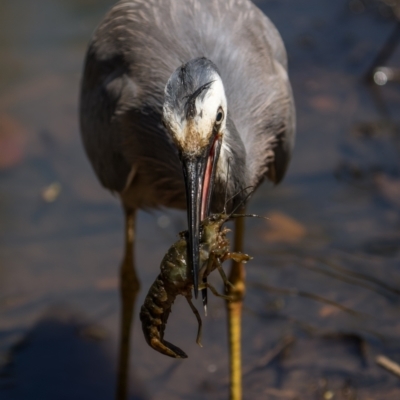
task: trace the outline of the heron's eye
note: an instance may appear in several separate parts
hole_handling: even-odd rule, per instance
[[[223,111],[220,107],[220,109],[218,111],[216,118],[216,123],[217,125],[221,124],[222,121],[224,116]]]

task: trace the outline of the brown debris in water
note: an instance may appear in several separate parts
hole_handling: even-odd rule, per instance
[[[24,154],[24,146],[25,138],[27,135],[27,131],[18,121],[7,114],[0,114],[0,170],[11,168],[18,164],[22,161]]]
[[[279,211],[274,211],[268,214],[267,232],[264,235],[264,239],[269,242],[294,243],[298,242],[306,236],[307,232],[306,228],[302,224],[291,217]]]

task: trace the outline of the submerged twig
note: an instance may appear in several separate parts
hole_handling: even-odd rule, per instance
[[[350,270],[337,264],[319,257],[315,257],[315,260],[327,265],[327,266],[344,274],[350,276],[355,277],[355,278],[369,282],[381,287],[384,289],[397,295],[400,295],[400,289],[398,289],[389,285],[385,282],[381,281],[381,280],[366,274]]]
[[[281,288],[272,286],[257,282],[249,282],[248,284],[253,287],[269,291],[288,295],[292,296],[296,296],[308,298],[316,301],[331,305],[341,310],[354,316],[365,317],[369,317],[369,315],[356,311],[345,306],[339,303],[321,296],[296,289],[288,288]]]
[[[311,256],[298,249],[292,249],[291,252],[298,257],[304,259],[308,259],[324,265],[331,270],[316,266],[308,265],[303,262],[298,264],[300,267],[308,269],[317,273],[321,273],[333,278],[353,285],[362,287],[365,289],[370,290],[387,298],[389,297],[387,292],[391,293],[397,296],[400,296],[400,288],[397,288],[379,279],[369,275],[351,270],[320,256]],[[341,274],[335,274],[332,270],[339,272]]]
[[[293,344],[295,340],[295,336],[287,336],[282,339],[277,345],[270,350],[253,365],[247,367],[243,369],[243,376],[253,371],[253,370],[266,367],[288,347]]]
[[[375,358],[376,363],[388,371],[400,378],[400,365],[397,363],[382,355],[380,355]]]
[[[301,267],[308,269],[315,272],[323,274],[330,277],[353,285],[358,286],[371,291],[375,293],[378,293],[387,298],[388,298],[388,293],[383,291],[372,285],[366,282],[363,282],[356,278],[355,279],[338,274],[328,270],[326,270],[320,267],[300,264]]]

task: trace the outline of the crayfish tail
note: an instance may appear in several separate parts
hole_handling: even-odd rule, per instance
[[[160,274],[149,290],[140,312],[140,319],[142,323],[142,329],[146,340],[150,347],[163,354],[173,358],[187,358],[186,353],[176,346],[168,342],[163,339],[165,327],[171,310],[171,306],[176,296],[174,293],[172,295],[170,288],[165,285],[162,274]]]
[[[182,350],[176,346],[166,341],[161,341],[156,338],[152,338],[149,343],[152,348],[157,351],[163,354],[173,358],[182,358],[180,359],[188,358],[187,354]]]

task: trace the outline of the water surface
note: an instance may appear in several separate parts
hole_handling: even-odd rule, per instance
[[[399,380],[374,364],[376,355],[383,354],[400,363],[399,333],[400,247],[400,143],[398,113],[400,102],[400,87],[393,84],[371,91],[362,78],[396,23],[387,6],[381,1],[270,0],[256,2],[278,27],[287,46],[298,118],[298,140],[286,181],[274,189],[264,185],[254,197],[248,209],[271,219],[247,221],[246,250],[255,258],[248,266],[248,284],[243,327],[244,399],[324,399],[331,391],[338,399],[399,399]],[[119,315],[118,268],[122,255],[123,220],[118,200],[99,185],[85,157],[79,137],[77,118],[78,88],[84,54],[89,37],[113,1],[15,0],[0,3],[0,148],[7,148],[7,157],[0,152],[0,391],[1,399],[110,399],[114,393]],[[130,380],[131,399],[225,399],[227,391],[227,347],[224,303],[211,297],[210,315],[205,321],[202,350],[195,343],[196,321],[182,297],[175,305],[167,330],[167,339],[183,348],[190,357],[184,361],[171,360],[147,347],[136,316],[134,325]],[[164,210],[148,214],[140,213],[138,224],[137,261],[142,286],[138,306],[157,273],[161,258],[186,222],[181,212]],[[400,65],[400,49],[389,59],[388,65]]]

